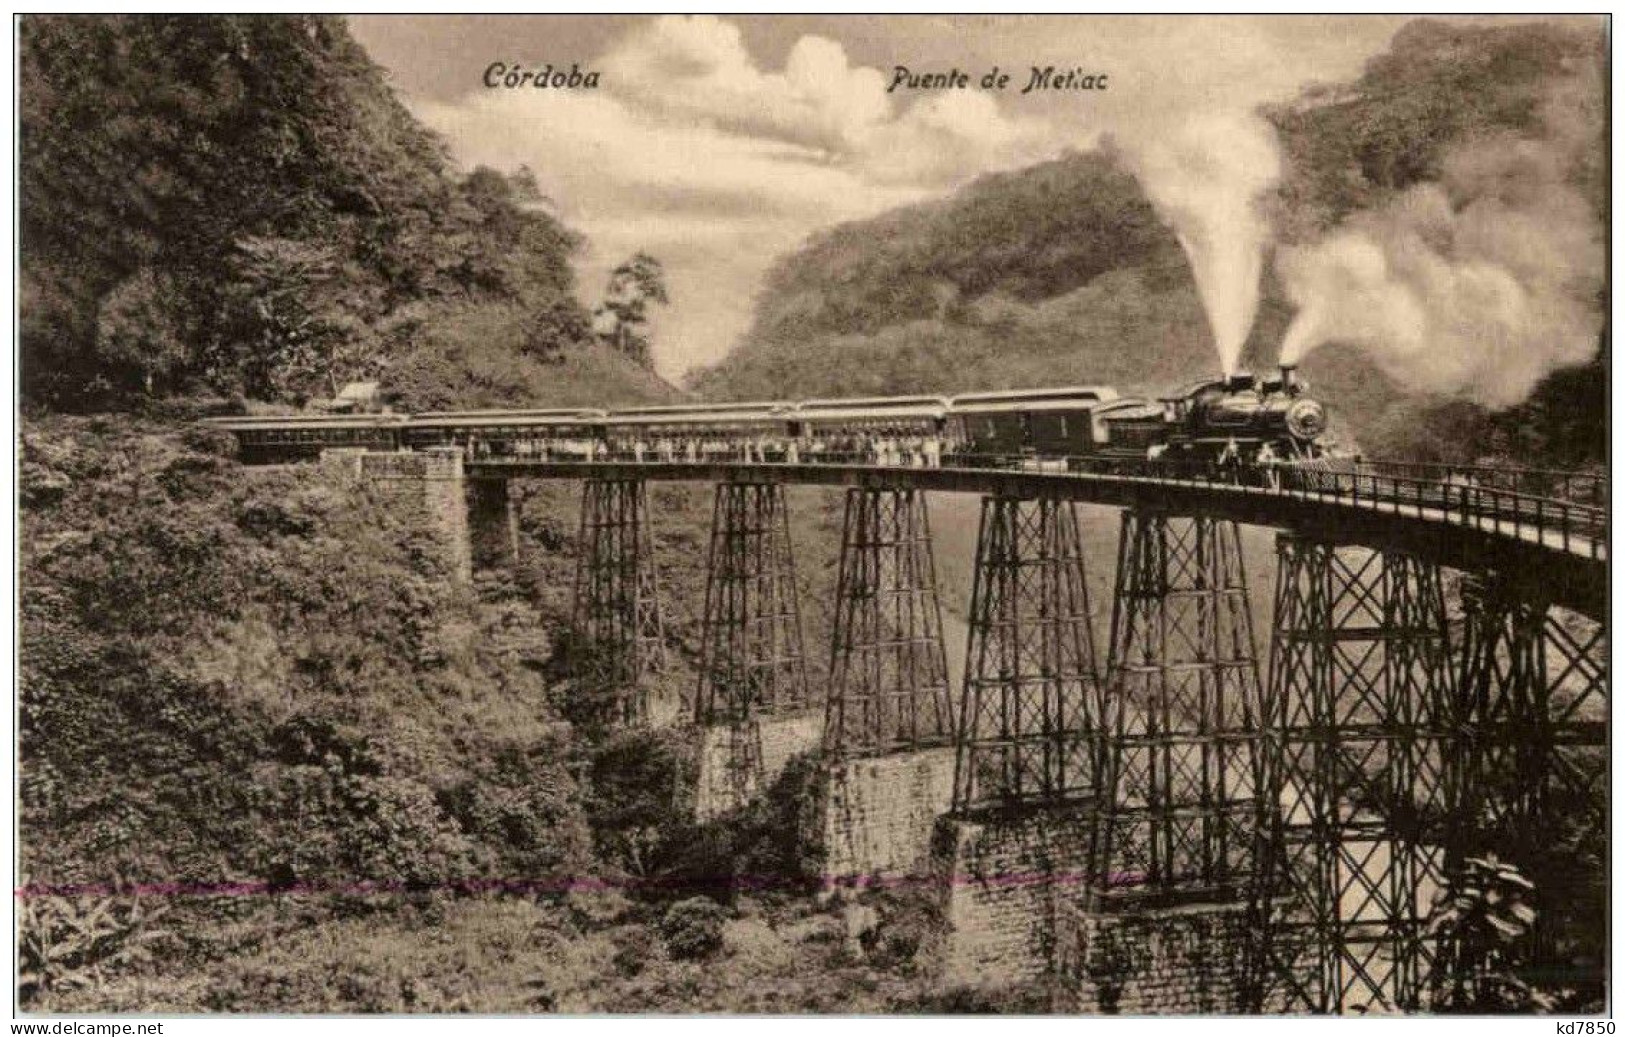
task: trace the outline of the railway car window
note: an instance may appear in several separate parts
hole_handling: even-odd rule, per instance
[[[1060,436],[1064,438],[1068,435],[1068,426],[1066,417],[1064,414],[1059,416],[1059,430]]]

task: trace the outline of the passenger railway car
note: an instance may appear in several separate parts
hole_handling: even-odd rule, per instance
[[[951,439],[969,453],[979,455],[1076,456],[1091,454],[1100,446],[1092,420],[1093,413],[1104,404],[1119,399],[1115,389],[1098,385],[1034,390],[1014,390],[961,395],[951,398]]]
[[[614,456],[636,460],[649,459],[695,462],[731,459],[758,460],[782,460],[788,455],[792,420],[790,404],[769,401],[726,404],[656,406],[610,411],[603,426],[603,439]]]
[[[949,399],[935,396],[906,396],[811,400],[794,404],[792,432],[803,444],[841,452],[852,452],[862,449],[862,443],[877,440],[922,439],[941,436],[949,409]]]
[[[1170,435],[1168,416],[1169,408],[1165,403],[1141,398],[1123,398],[1101,405],[1091,413],[1092,431],[1100,456],[1110,458],[1145,459],[1156,456],[1165,449]]]
[[[327,415],[295,414],[291,415],[250,415],[202,419],[202,424],[232,432],[238,441],[241,460],[251,464],[275,464],[317,459],[325,449],[344,448],[375,450],[393,450],[399,445],[399,429],[405,418],[400,415]]]
[[[464,449],[471,458],[538,457],[556,453],[578,459],[594,456],[601,436],[605,411],[592,409],[541,409],[457,412],[432,412],[410,417],[401,428],[402,445],[416,449],[432,446],[456,446]]]

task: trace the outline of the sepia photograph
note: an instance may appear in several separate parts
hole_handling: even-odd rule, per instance
[[[16,1033],[157,1035],[257,1018],[722,1016],[1523,1017],[1527,1032],[1612,1034],[1610,749],[1610,15],[232,14],[14,15],[14,1020],[86,1020]]]

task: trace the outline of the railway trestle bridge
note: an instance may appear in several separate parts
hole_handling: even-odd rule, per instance
[[[322,462],[384,479],[450,484],[469,510],[457,518],[489,564],[516,550],[511,481],[582,480],[574,624],[627,723],[645,720],[644,677],[667,665],[649,481],[708,482],[716,487],[700,660],[686,710],[703,734],[701,812],[722,813],[762,787],[796,722],[828,766],[827,881],[837,886],[926,873],[943,881],[945,969],[969,980],[1051,974],[1077,1005],[1129,1011],[1421,1011],[1435,1002],[1452,952],[1428,929],[1433,900],[1468,858],[1494,853],[1540,883],[1544,853],[1575,830],[1607,831],[1608,491],[1606,477],[1518,470],[1367,463],[1275,472],[1251,486],[1208,467],[1070,459],[1037,467],[1018,458],[960,457],[948,466],[901,467],[829,454],[816,462],[668,461],[617,455],[582,461],[478,457],[451,446],[410,453],[328,451]],[[845,487],[845,512],[827,690],[807,684],[785,486]],[[977,493],[982,499],[963,683],[951,688],[926,493]],[[1085,573],[1113,560],[1085,557],[1076,503],[1121,509],[1113,601],[1091,603]],[[1270,630],[1255,631],[1238,525],[1278,529]],[[1531,954],[1551,953],[1555,934],[1538,932]],[[1539,888],[1545,907],[1565,891]]]

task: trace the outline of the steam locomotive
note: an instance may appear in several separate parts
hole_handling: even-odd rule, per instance
[[[238,436],[244,461],[267,463],[313,458],[327,448],[408,449],[452,445],[473,459],[588,460],[607,457],[649,461],[839,462],[908,465],[1007,465],[1048,470],[1162,459],[1209,465],[1236,473],[1324,456],[1328,426],[1327,409],[1310,395],[1292,367],[1283,367],[1277,376],[1262,380],[1245,373],[1199,382],[1159,399],[1123,396],[1109,386],[1085,386],[928,396],[685,405],[608,409],[508,410],[395,414],[238,416],[207,421]]]

